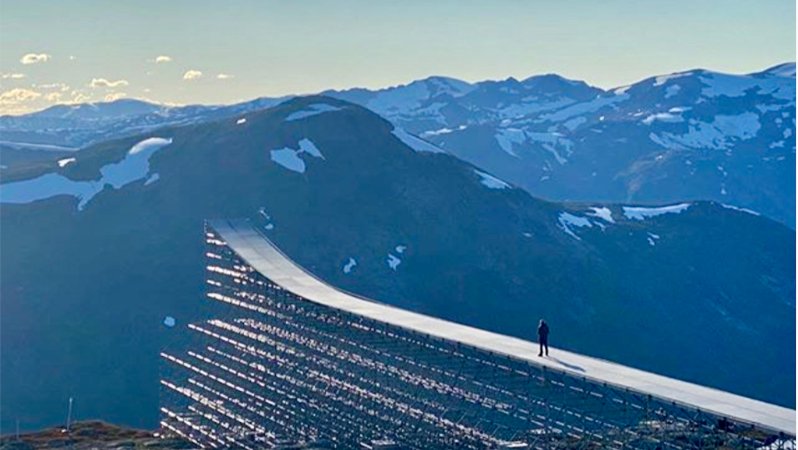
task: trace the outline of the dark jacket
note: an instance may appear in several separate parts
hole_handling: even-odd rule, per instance
[[[538,330],[538,335],[541,341],[542,340],[546,340],[548,337],[549,333],[549,329],[548,325],[544,322],[539,325]]]

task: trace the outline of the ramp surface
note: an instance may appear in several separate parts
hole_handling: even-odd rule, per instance
[[[550,347],[551,357],[538,357],[538,343],[499,334],[394,307],[345,292],[328,284],[306,271],[281,252],[273,243],[246,220],[216,220],[208,222],[238,255],[259,272],[286,290],[309,301],[434,337],[460,343],[568,373],[574,376],[653,396],[671,402],[770,430],[795,436],[796,411],[711,388],[647,372],[604,360]]]

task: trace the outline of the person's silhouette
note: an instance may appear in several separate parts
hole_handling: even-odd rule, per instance
[[[538,330],[538,337],[540,348],[539,356],[543,356],[545,350],[545,355],[548,356],[548,342],[549,328],[545,320],[541,319],[539,323]]]

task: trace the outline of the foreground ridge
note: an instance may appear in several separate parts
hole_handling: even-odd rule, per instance
[[[245,220],[217,220],[206,223],[207,295],[222,311],[212,319],[189,325],[189,340],[165,351],[161,427],[202,447],[227,448],[281,447],[287,444],[342,448],[717,448],[794,447],[795,411],[781,407],[554,348],[550,358],[537,357],[537,344],[396,308],[341,291],[314,277],[285,256],[253,223]]]

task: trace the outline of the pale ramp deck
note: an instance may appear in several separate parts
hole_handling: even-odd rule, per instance
[[[272,242],[245,220],[216,220],[208,222],[237,254],[260,273],[284,289],[312,302],[438,338],[458,342],[495,353],[506,355],[597,382],[635,391],[739,421],[756,425],[763,428],[795,436],[796,411],[790,409],[703,386],[643,371],[604,360],[554,348],[550,349],[551,357],[538,357],[538,343],[532,342],[413,312],[360,297],[333,287],[306,271],[281,252]]]

